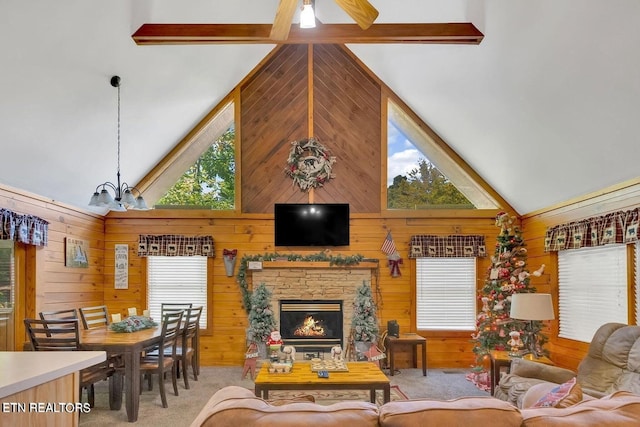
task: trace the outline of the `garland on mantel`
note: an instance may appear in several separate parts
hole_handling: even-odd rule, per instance
[[[241,260],[238,272],[236,277],[242,294],[242,300],[245,311],[249,314],[251,307],[250,299],[251,295],[247,278],[248,263],[251,261],[285,261],[295,261],[318,262],[329,262],[329,265],[344,266],[356,265],[364,260],[364,256],[359,254],[351,256],[336,255],[338,256],[331,255],[326,252],[320,252],[318,253],[309,255],[291,254],[266,253],[262,255],[244,255]]]

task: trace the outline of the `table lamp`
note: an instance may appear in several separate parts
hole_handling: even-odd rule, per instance
[[[529,328],[525,328],[526,338],[526,342],[528,350],[534,357],[538,358],[543,355],[538,347],[538,338],[539,328],[534,327],[534,321],[552,320],[555,319],[551,295],[542,293],[516,293],[511,296],[511,300],[510,317],[513,319],[529,321]]]

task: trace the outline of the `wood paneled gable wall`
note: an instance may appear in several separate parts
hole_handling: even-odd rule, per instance
[[[365,71],[341,45],[286,45],[277,50],[262,67],[240,86],[241,112],[240,134],[241,146],[242,213],[271,213],[274,203],[308,202],[307,195],[300,191],[283,172],[291,142],[313,136],[319,139],[339,160],[332,171],[339,177],[320,191],[314,192],[315,202],[349,202],[352,213],[379,212],[381,208],[381,148],[383,143],[381,121],[381,85]]]

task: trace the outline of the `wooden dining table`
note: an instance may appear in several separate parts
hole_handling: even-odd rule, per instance
[[[129,422],[136,422],[138,418],[140,395],[140,363],[141,353],[147,348],[157,344],[161,341],[162,328],[159,326],[129,333],[116,332],[105,327],[84,330],[80,330],[80,347],[84,350],[99,350],[106,351],[108,356],[121,355],[124,363],[124,387],[126,411]],[[110,381],[110,409],[120,410],[122,402],[122,373],[113,376]]]

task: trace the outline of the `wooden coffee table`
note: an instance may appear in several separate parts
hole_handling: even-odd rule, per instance
[[[375,403],[376,390],[381,389],[383,393],[384,404],[390,401],[390,383],[387,377],[376,364],[369,362],[347,362],[348,372],[329,372],[329,378],[319,378],[316,372],[311,371],[310,362],[297,362],[290,373],[273,374],[268,372],[268,363],[263,364],[255,380],[255,395],[264,399],[268,399],[269,390],[370,390],[370,402]]]

